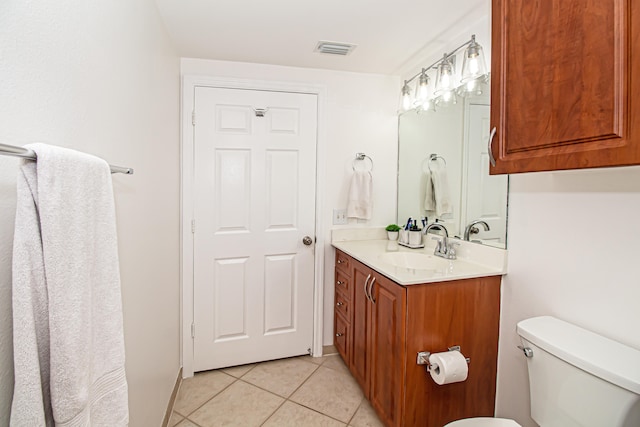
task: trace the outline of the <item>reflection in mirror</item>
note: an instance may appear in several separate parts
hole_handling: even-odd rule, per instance
[[[489,88],[486,83],[475,95],[457,99],[457,103],[439,106],[434,111],[412,110],[403,113],[399,118],[398,193],[398,224],[405,224],[409,217],[420,219],[427,216],[429,224],[437,219],[447,227],[450,236],[456,236],[475,242],[506,248],[506,236],[508,177],[504,175],[489,176],[488,142],[490,121]],[[436,193],[435,199],[431,198],[432,191]]]

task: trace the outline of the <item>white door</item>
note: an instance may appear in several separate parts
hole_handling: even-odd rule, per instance
[[[195,94],[194,163],[195,167],[194,304],[194,372],[304,354],[313,346],[314,243],[307,245],[302,241],[307,235],[315,242],[317,95],[309,94],[203,87],[196,87]]]
[[[491,231],[485,231],[482,226],[477,226],[479,234],[471,235],[469,240],[481,240],[485,243],[494,243],[499,246],[505,244],[508,177],[504,175],[489,175],[488,143],[490,124],[490,105],[477,105],[471,104],[469,108],[467,160],[468,170],[468,177],[466,213],[464,217],[464,221],[461,225],[463,231],[467,224],[474,220],[484,220],[489,226]]]

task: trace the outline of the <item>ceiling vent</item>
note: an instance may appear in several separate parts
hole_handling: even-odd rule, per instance
[[[339,55],[345,56],[351,53],[355,49],[356,45],[344,43],[324,41],[319,41],[314,51],[317,52],[326,54]]]

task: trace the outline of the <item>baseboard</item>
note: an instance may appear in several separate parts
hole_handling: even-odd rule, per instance
[[[323,346],[323,356],[329,355],[336,354],[338,353],[336,347],[333,345],[329,345],[327,346]]]
[[[177,396],[182,380],[182,366],[178,373],[176,380],[167,408],[162,424],[162,427],[167,427],[173,411],[174,406]]]

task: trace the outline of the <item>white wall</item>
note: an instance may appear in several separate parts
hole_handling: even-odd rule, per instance
[[[318,183],[323,201],[320,211],[326,246],[318,249],[325,253],[324,282],[324,345],[333,344],[334,250],[330,245],[330,229],[336,227],[332,225],[332,209],[337,208],[346,208],[349,180],[352,173],[352,162],[357,152],[364,152],[373,159],[374,212],[371,220],[357,223],[352,219],[350,226],[384,226],[395,221],[396,209],[397,123],[396,110],[400,85],[398,78],[389,76],[244,63],[190,59],[182,59],[182,75],[204,75],[216,77],[313,84],[326,87],[327,98],[324,104],[325,116],[319,124],[322,128],[318,157],[324,159],[325,169],[318,171]]]
[[[134,176],[114,175],[124,312],[125,337],[130,403],[131,426],[160,426],[179,368],[179,142],[179,62],[163,28],[152,0],[111,1],[107,0],[53,2],[38,0],[3,0],[0,7],[0,141],[18,145],[38,141],[69,147],[100,156],[112,163],[136,168]],[[11,279],[11,258],[15,201],[15,181],[19,160],[0,155],[0,426],[7,426],[12,392]]]
[[[639,256],[640,228],[640,167],[618,168],[511,175],[510,182],[508,236],[509,272],[503,281],[503,293],[498,376],[497,415],[513,418],[525,427],[532,427],[536,425],[529,417],[529,393],[525,358],[516,347],[519,343],[515,328],[517,321],[539,315],[552,315],[640,350],[640,335],[637,330],[640,323],[640,283],[637,268]]]

